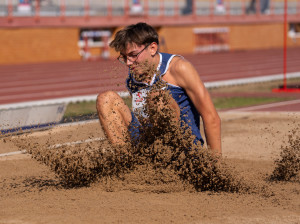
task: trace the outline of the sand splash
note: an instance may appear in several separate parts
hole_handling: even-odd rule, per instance
[[[246,192],[251,188],[239,177],[235,174],[234,170],[219,157],[211,152],[211,150],[204,147],[199,143],[195,142],[195,138],[191,133],[190,129],[180,124],[173,109],[170,105],[171,97],[169,91],[164,88],[165,84],[161,79],[153,86],[147,98],[148,105],[143,110],[148,116],[148,118],[137,115],[142,125],[139,130],[140,134],[139,139],[130,141],[125,145],[121,147],[106,147],[110,144],[104,144],[100,147],[96,148],[88,144],[75,146],[65,146],[60,148],[52,149],[39,146],[32,147],[29,151],[36,160],[40,161],[50,167],[67,186],[87,186],[93,183],[109,179],[138,182],[151,186],[155,186],[159,185],[168,186],[154,190],[164,192],[171,191],[175,191],[192,188],[197,191],[207,191]]]
[[[298,175],[300,170],[300,136],[296,134],[298,134],[299,133],[299,129],[294,129],[288,137],[288,145],[286,146],[281,146],[281,149],[280,158],[276,159],[274,163],[275,164],[275,168],[273,172],[270,177],[271,180],[288,181],[292,179]]]
[[[137,114],[138,120],[142,124],[139,128],[139,138],[134,138],[128,141],[124,146],[112,147],[108,142],[104,142],[96,147],[91,144],[84,144],[73,146],[65,146],[58,148],[50,148],[43,145],[35,145],[28,150],[32,157],[50,167],[66,186],[87,186],[93,183],[105,182],[106,190],[110,191],[117,182],[151,186],[152,191],[162,192],[179,191],[186,189],[193,189],[197,191],[234,192],[250,193],[263,191],[265,195],[269,194],[265,186],[257,186],[252,183],[248,183],[238,175],[234,168],[227,164],[222,158],[212,153],[212,150],[202,146],[200,142],[195,141],[195,137],[187,126],[181,124],[175,111],[171,104],[172,98],[164,81],[160,79],[151,89],[146,99],[146,103],[141,114]],[[278,166],[272,176],[286,180],[295,175],[299,170],[299,138],[294,139],[290,137],[290,147],[285,149],[282,155],[283,159],[276,162]],[[152,80],[152,76],[140,76],[133,74],[137,80],[142,81]],[[147,74],[154,74],[154,66],[143,65]],[[132,88],[142,88],[139,85]],[[107,184],[113,180],[113,184]]]

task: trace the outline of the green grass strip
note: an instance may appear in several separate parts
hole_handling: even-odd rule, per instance
[[[213,98],[213,102],[217,110],[226,109],[231,109],[235,108],[251,106],[269,103],[279,102],[281,101],[290,100],[290,98],[265,97],[215,97],[217,98]],[[94,101],[90,101],[88,102],[84,102],[72,103],[68,104],[64,117],[65,118],[95,114],[97,113],[96,106],[96,102]],[[131,98],[124,98],[125,103],[131,108]]]
[[[64,115],[64,118],[67,118],[81,116],[95,114],[97,113],[96,106],[96,101],[87,101],[89,102],[83,101],[85,102],[69,103],[68,105]],[[128,105],[129,108],[131,108],[131,98],[127,97],[128,98],[123,98],[124,102]]]
[[[94,101],[88,101],[90,102],[85,102],[69,103],[65,112],[64,117],[70,117],[74,116],[85,115],[95,113],[97,112],[96,107],[96,102]]]
[[[270,103],[278,102],[288,100],[288,98],[268,97],[228,97],[222,98],[224,97],[219,97],[217,98],[213,98],[213,102],[217,110],[218,109],[231,109],[235,108],[251,106],[263,104]]]

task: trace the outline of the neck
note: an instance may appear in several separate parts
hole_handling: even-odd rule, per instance
[[[154,65],[156,69],[157,68],[160,62],[160,56],[158,52],[154,55],[153,60],[154,64],[153,62]]]

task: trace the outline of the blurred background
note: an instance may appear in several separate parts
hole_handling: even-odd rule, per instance
[[[227,51],[280,48],[283,46],[284,14],[284,0],[0,0],[0,41],[5,44],[1,47],[0,56],[0,64],[11,64],[62,61],[103,58],[115,56],[107,46],[110,39],[118,29],[124,26],[141,21],[147,22],[156,28],[161,38],[161,51],[170,52],[179,54],[206,53],[220,51]],[[300,0],[287,0],[288,47],[295,47],[300,46]]]

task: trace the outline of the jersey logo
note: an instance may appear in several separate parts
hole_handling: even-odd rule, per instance
[[[137,92],[136,96],[138,97],[135,98],[135,102],[138,103],[140,103],[144,101],[145,100],[144,97],[143,97],[141,92]]]
[[[139,91],[134,93],[132,96],[132,107],[134,112],[139,114],[143,116],[143,117],[147,117],[146,116],[143,111],[144,111],[144,107],[147,95],[148,95],[149,90],[145,89],[143,89]]]

